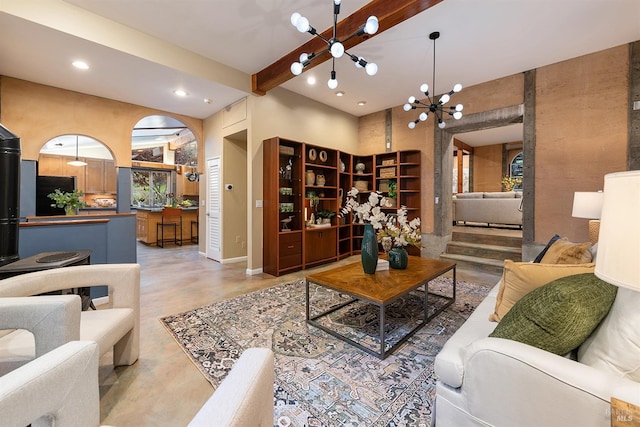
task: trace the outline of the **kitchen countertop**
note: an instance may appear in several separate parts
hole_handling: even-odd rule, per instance
[[[132,206],[131,209],[134,210],[139,210],[149,212],[162,212],[163,208],[164,207],[150,207]],[[198,207],[196,206],[192,206],[188,207],[182,207],[181,209],[185,211],[194,211],[198,209]]]

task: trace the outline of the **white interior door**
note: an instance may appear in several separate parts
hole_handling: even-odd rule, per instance
[[[206,216],[207,244],[206,256],[219,262],[222,260],[221,245],[222,240],[221,217],[221,161],[220,157],[216,157],[207,161],[207,203]]]

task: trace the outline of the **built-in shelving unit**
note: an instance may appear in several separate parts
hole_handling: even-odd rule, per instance
[[[353,224],[351,215],[340,217],[340,210],[352,186],[360,190],[359,201],[364,203],[370,191],[379,190],[388,196],[388,182],[392,179],[397,182],[398,203],[407,206],[410,218],[420,216],[420,151],[404,151],[364,156],[360,156],[301,142],[276,137],[264,141],[264,178],[263,271],[274,276],[335,261],[359,253],[364,226],[360,224]],[[323,220],[322,216],[330,216]]]

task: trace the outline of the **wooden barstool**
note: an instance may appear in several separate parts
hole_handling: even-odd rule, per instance
[[[171,241],[171,239],[164,239],[164,233],[165,227],[173,227],[173,244],[181,246],[182,244],[182,210],[179,208],[166,207],[162,209],[161,222],[157,223],[157,228],[156,232],[157,236],[157,246],[164,247],[164,243],[167,241]],[[180,238],[178,241],[178,229],[180,234]]]
[[[199,209],[197,209],[196,212],[196,220],[191,220],[191,230],[190,228],[191,236],[191,242],[196,244],[198,243],[199,233]],[[194,233],[194,226],[195,228],[195,236]]]

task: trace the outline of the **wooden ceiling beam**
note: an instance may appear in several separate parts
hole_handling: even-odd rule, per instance
[[[379,28],[376,34],[353,38],[344,43],[345,50],[352,48],[370,37],[377,35],[441,2],[442,0],[373,0],[337,24],[337,33],[341,39],[352,34],[365,22],[369,16],[377,16],[379,23]],[[313,36],[310,40],[287,54],[257,73],[252,75],[252,90],[255,94],[264,95],[270,90],[284,83],[295,76],[290,72],[291,63],[298,61],[301,54],[317,52],[327,48],[327,44],[317,36]],[[306,68],[310,69],[330,59],[331,55],[327,52],[316,57]],[[331,39],[333,31],[332,26],[321,33],[326,39]],[[332,11],[328,9],[327,13]]]

